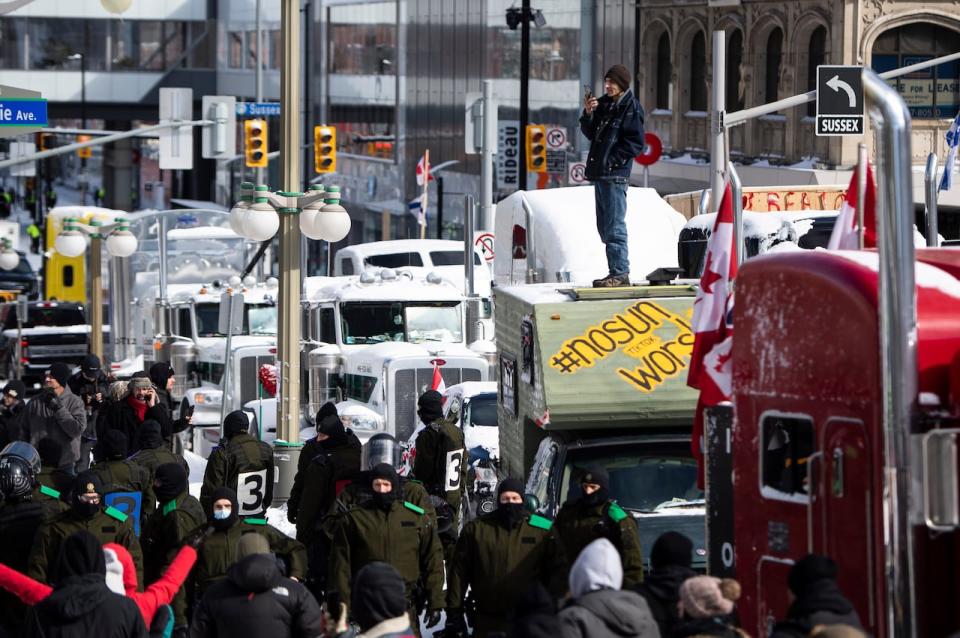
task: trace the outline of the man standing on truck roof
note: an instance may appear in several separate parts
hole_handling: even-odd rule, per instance
[[[627,231],[625,220],[627,187],[633,160],[644,150],[644,112],[630,88],[630,72],[622,65],[618,64],[611,67],[604,76],[604,95],[597,99],[587,87],[585,105],[579,121],[582,132],[591,142],[584,175],[593,184],[595,193],[597,227],[601,240],[605,245],[609,274],[593,282],[594,287],[608,287],[629,286],[629,269]]]
[[[415,445],[416,454],[413,463],[413,476],[422,482],[428,493],[436,499],[438,529],[448,564],[457,540],[462,505],[466,494],[466,476],[468,463],[463,432],[454,423],[443,417],[442,396],[435,390],[428,390],[418,399],[418,416],[425,426],[416,438]]]
[[[611,541],[619,552],[623,565],[623,586],[627,588],[636,586],[643,581],[643,560],[638,528],[632,517],[613,500],[609,499],[609,476],[605,468],[595,467],[586,469],[580,481],[582,494],[579,498],[568,500],[556,515],[555,528],[566,557],[576,557],[593,540],[604,537]]]
[[[28,441],[36,448],[40,440],[46,437],[52,438],[62,446],[61,457],[59,467],[73,474],[75,465],[80,458],[80,439],[86,425],[86,414],[82,400],[71,391],[68,384],[71,372],[68,365],[57,361],[47,370],[42,393],[27,404],[21,421],[22,439]]]
[[[81,436],[80,457],[75,471],[79,472],[89,469],[91,453],[97,441],[96,430],[99,415],[103,407],[108,384],[108,380],[101,368],[101,363],[98,357],[93,353],[86,355],[80,366],[80,370],[70,377],[68,384],[72,392],[83,400],[86,413],[86,426]]]

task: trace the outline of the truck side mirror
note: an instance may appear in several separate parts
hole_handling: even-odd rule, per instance
[[[535,495],[530,493],[524,495],[524,505],[527,510],[532,513],[536,513],[539,509],[541,505],[539,498]]]

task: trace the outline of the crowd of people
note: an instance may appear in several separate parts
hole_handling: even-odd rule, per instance
[[[421,636],[421,626],[446,637],[632,637],[745,636],[737,626],[738,583],[694,572],[692,540],[676,532],[665,532],[652,546],[646,571],[636,522],[610,497],[608,473],[601,467],[582,468],[580,495],[563,506],[553,521],[529,511],[520,479],[504,478],[497,487],[497,509],[472,520],[461,520],[467,487],[464,438],[453,417],[444,415],[441,396],[432,390],[419,397],[415,453],[405,464],[397,441],[387,433],[374,436],[364,445],[342,422],[333,404],[325,404],[316,416],[316,435],[303,446],[286,511],[296,539],[267,523],[276,475],[271,447],[251,436],[247,416],[238,410],[225,416],[222,441],[210,454],[199,499],[190,494],[188,465],[172,444],[173,435],[189,426],[189,418],[173,419],[169,396],[174,371],[161,363],[125,382],[110,379],[91,355],[75,374],[59,363],[50,367],[41,393],[27,402],[24,384],[11,380],[3,390],[0,431],[6,445],[0,455],[0,636],[179,636],[326,636],[332,638]],[[812,555],[797,562],[790,571],[791,605],[787,616],[772,629],[775,638],[862,635],[856,611],[837,586],[837,567],[829,558]]]

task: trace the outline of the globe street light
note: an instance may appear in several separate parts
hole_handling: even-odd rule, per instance
[[[7,271],[13,270],[19,263],[20,259],[19,255],[12,247],[10,240],[6,238],[3,238],[0,248],[0,269]]]
[[[101,240],[105,240],[108,253],[114,257],[121,258],[128,257],[137,251],[138,243],[137,238],[129,231],[129,221],[123,217],[114,217],[112,223],[92,219],[89,224],[80,223],[76,218],[65,218],[62,230],[55,239],[54,245],[55,251],[67,257],[80,257],[86,250],[88,236],[92,247],[89,262],[91,280],[90,325],[91,325],[90,352],[103,359],[103,327],[102,308],[103,304]],[[0,267],[2,267],[2,255],[0,255]]]

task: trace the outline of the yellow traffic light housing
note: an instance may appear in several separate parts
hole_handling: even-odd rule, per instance
[[[314,129],[315,172],[319,174],[336,172],[336,128],[332,126],[322,125],[317,125]]]
[[[77,149],[77,156],[84,159],[88,159],[92,157],[92,148],[88,146],[83,148]],[[90,135],[77,135],[77,142],[80,143],[90,141],[91,137]]]
[[[252,119],[244,121],[244,135],[245,163],[246,167],[255,168],[264,168],[268,166],[267,151],[267,128],[266,121],[261,119]]]
[[[527,125],[525,133],[526,167],[528,172],[546,173],[547,169],[546,144],[546,128],[542,125]]]
[[[45,151],[50,149],[53,147],[51,143],[53,138],[52,134],[46,133],[39,133],[36,135],[37,139],[37,146],[39,151]]]

